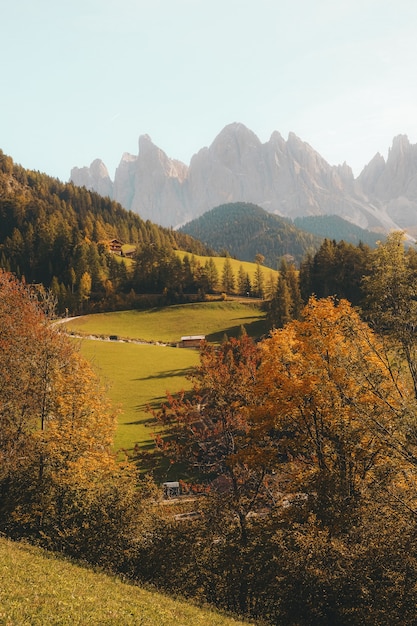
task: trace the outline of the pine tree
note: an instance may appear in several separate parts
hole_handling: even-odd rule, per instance
[[[291,321],[292,317],[293,303],[289,287],[285,278],[282,273],[279,274],[276,293],[271,301],[268,316],[270,327],[281,328],[286,324]]]
[[[224,262],[222,274],[222,284],[223,290],[227,293],[233,293],[235,286],[235,280],[232,266],[231,262],[230,257],[226,257]]]
[[[263,298],[264,294],[264,277],[262,269],[260,263],[258,263],[257,262],[255,271],[254,278],[253,288],[256,296],[260,298]]]
[[[246,274],[245,272],[242,264],[240,264],[238,272],[237,280],[237,284],[238,290],[239,295],[246,295]]]

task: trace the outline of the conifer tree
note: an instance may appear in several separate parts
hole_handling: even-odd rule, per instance
[[[278,279],[276,292],[270,303],[269,308],[268,317],[271,327],[281,328],[290,321],[291,321],[292,317],[293,302],[291,296],[290,290],[284,275],[280,272]]]
[[[241,263],[238,270],[237,283],[238,291],[239,295],[246,295],[246,274],[245,272],[242,264]]]
[[[218,271],[215,263],[212,257],[209,257],[206,261],[204,267],[207,279],[208,287],[208,291],[214,291],[217,289],[219,278]]]
[[[222,284],[223,290],[227,293],[233,293],[235,286],[235,279],[231,262],[229,257],[227,256],[224,262],[222,274]]]
[[[259,264],[257,262],[254,277],[253,288],[257,297],[262,298],[263,298],[264,294],[264,277],[260,262]]]

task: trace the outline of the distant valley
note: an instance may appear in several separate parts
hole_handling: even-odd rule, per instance
[[[112,180],[104,163],[98,158],[88,167],[73,167],[70,178],[76,184],[110,197],[147,220],[165,226],[177,228],[191,221],[217,206],[237,202],[254,203],[270,213],[293,219],[315,216],[335,215],[363,229],[383,233],[404,228],[413,237],[417,232],[417,145],[411,144],[405,135],[399,135],[394,139],[387,159],[377,153],[356,179],[347,163],[335,166],[329,164],[309,145],[292,133],[285,139],[275,130],[268,142],[262,143],[256,135],[242,124],[234,123],[225,127],[208,147],[203,148],[193,156],[189,165],[170,158],[145,135],[140,137],[138,155],[124,154]]]

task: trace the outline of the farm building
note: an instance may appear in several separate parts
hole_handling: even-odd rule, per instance
[[[201,342],[205,340],[205,335],[191,335],[187,336],[183,336],[180,341],[177,345],[182,348],[199,348],[201,343]]]

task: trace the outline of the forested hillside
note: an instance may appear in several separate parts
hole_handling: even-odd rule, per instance
[[[128,293],[132,289],[141,290],[142,285],[129,282],[125,264],[109,252],[109,241],[115,238],[126,244],[135,245],[143,256],[151,248],[158,251],[159,255],[172,256],[175,248],[198,254],[207,254],[207,248],[187,235],[143,221],[137,214],[125,210],[119,204],[70,183],[66,184],[38,172],[26,170],[0,151],[0,267],[10,271],[32,283],[39,283],[51,288],[59,300],[60,308],[81,309],[86,306],[88,300],[100,302],[113,295],[115,291]]]
[[[294,219],[295,226],[300,229],[318,236],[338,241],[343,241],[357,245],[361,242],[375,248],[377,241],[385,239],[385,235],[369,231],[359,227],[352,223],[347,221],[336,215],[322,215],[320,216],[312,216],[298,217]]]
[[[277,269],[282,257],[290,255],[298,264],[306,253],[314,251],[320,244],[321,238],[296,228],[291,221],[271,214],[254,204],[239,202],[221,205],[215,208],[182,227],[179,232],[186,233],[198,239],[218,251],[227,251],[230,255],[245,261],[254,261],[257,254],[262,254],[268,267]]]

